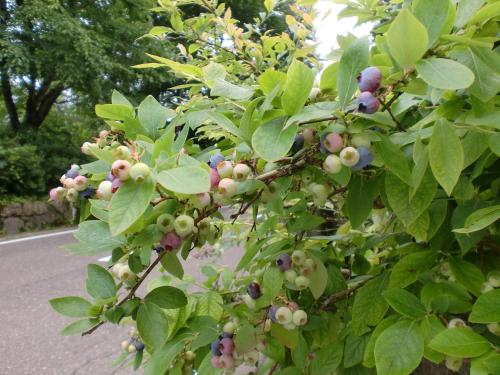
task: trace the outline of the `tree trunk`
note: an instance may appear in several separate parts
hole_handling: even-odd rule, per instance
[[[9,118],[11,126],[14,131],[18,131],[20,128],[20,123],[15,102],[14,102],[12,94],[12,90],[9,77],[7,73],[7,70],[3,64],[1,64],[0,69],[1,69],[0,74],[2,94]]]

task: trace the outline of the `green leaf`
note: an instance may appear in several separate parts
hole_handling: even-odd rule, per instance
[[[429,160],[432,171],[437,181],[444,189],[449,196],[450,196],[460,176],[463,167],[464,157],[462,145],[453,125],[444,119],[438,121],[435,125],[429,145]]]
[[[447,32],[449,30],[444,30],[448,19],[449,9],[453,6],[449,0],[417,0],[413,2],[413,13],[422,23],[427,29],[429,40],[428,46],[431,47],[443,32]]]
[[[331,90],[332,91],[336,90],[337,80],[337,74],[339,66],[339,64],[338,63],[334,63],[327,66],[323,71],[321,75],[320,83],[320,87],[321,91],[327,91]]]
[[[419,187],[411,199],[410,198],[410,187],[404,184],[401,184],[401,180],[391,173],[386,173],[385,184],[385,188],[388,200],[391,207],[399,219],[407,226],[414,222],[429,206],[432,202],[437,191],[437,185],[429,169],[427,170]]]
[[[500,156],[500,133],[494,133],[496,134],[491,134],[488,138],[488,145],[492,152],[496,154],[498,156]]]
[[[289,330],[285,328],[279,324],[272,324],[271,329],[271,335],[277,339],[281,344],[291,349],[295,348],[298,342],[299,336],[299,332],[297,329]]]
[[[441,58],[430,58],[417,62],[416,67],[417,71],[422,79],[431,86],[446,90],[455,90],[467,88],[473,84],[475,78],[473,72],[467,67],[453,60]]]
[[[374,351],[376,341],[382,332],[395,323],[401,318],[397,315],[391,315],[386,318],[379,323],[375,328],[372,333],[367,343],[364,355],[363,362],[362,362],[365,367],[371,368],[375,366],[375,362]]]
[[[302,369],[306,367],[308,359],[309,352],[309,348],[308,344],[303,335],[299,333],[298,340],[296,345],[291,352],[291,356],[294,363],[297,367]]]
[[[405,316],[411,319],[422,319],[426,314],[426,310],[424,306],[416,296],[409,292],[403,289],[399,288],[392,288],[387,290],[382,294],[385,299],[394,310],[400,314]]]
[[[210,176],[207,170],[198,166],[184,166],[160,172],[157,177],[158,183],[167,189],[177,193],[188,194],[196,194],[210,191]]]
[[[480,23],[500,15],[500,3],[496,2],[495,2],[488,4],[475,13],[473,17],[468,21],[468,24]]]
[[[314,298],[319,299],[325,290],[328,283],[329,276],[327,271],[322,261],[318,258],[312,255],[308,256],[315,261],[315,270],[309,277],[310,283],[309,288]]]
[[[294,141],[298,129],[298,125],[292,125],[284,129],[284,118],[278,118],[262,125],[253,133],[252,140],[252,145],[256,153],[266,161],[274,161],[280,159],[288,153]]]
[[[377,154],[382,160],[387,169],[407,184],[412,186],[412,181],[409,163],[408,159],[403,151],[400,150],[398,146],[385,137],[381,137],[382,141],[373,143],[373,148]]]
[[[172,115],[171,111],[164,107],[152,96],[148,95],[140,104],[138,108],[138,118],[141,124],[147,131],[147,135],[154,139],[158,138],[160,128],[166,127],[166,122],[168,118]]]
[[[127,98],[122,94],[118,91],[114,89],[112,92],[112,104],[119,105],[124,105],[130,108],[133,108],[133,106]]]
[[[473,357],[477,357],[487,352],[490,348],[490,343],[482,336],[478,334],[468,327],[461,327],[457,328],[445,329],[438,334],[430,341],[429,346],[433,349],[444,354],[458,358]]]
[[[454,229],[453,232],[460,233],[470,233],[478,231],[483,229],[487,227],[497,221],[500,217],[500,205],[496,205],[489,207],[483,208],[473,212],[473,213],[468,216],[465,222],[464,228]]]
[[[383,319],[388,308],[387,302],[381,296],[383,292],[387,287],[389,281],[388,274],[384,274],[374,279],[369,281],[362,287],[356,293],[352,309],[352,325],[353,329],[356,334],[362,334],[366,327],[376,325]]]
[[[411,68],[424,54],[428,47],[428,34],[424,25],[407,9],[403,9],[397,16],[392,23],[387,33],[387,41],[390,52],[393,57],[402,68]]]
[[[187,333],[183,333],[170,340],[161,348],[157,348],[146,365],[144,371],[144,375],[152,375],[165,374],[174,361],[177,356],[181,351],[185,349],[185,342],[193,336]]]
[[[187,304],[187,298],[185,294],[182,290],[171,286],[162,286],[154,289],[145,296],[144,300],[151,303],[155,304],[159,307],[165,309],[175,309],[183,307]]]
[[[476,14],[476,13],[481,7],[484,4],[485,0],[458,0],[457,12],[455,22],[455,26],[458,28],[462,28],[472,16]]]
[[[345,109],[351,99],[357,88],[357,78],[362,69],[365,68],[368,62],[369,48],[368,38],[361,38],[353,42],[342,55],[338,68],[338,72],[336,76],[336,86],[341,109]]]
[[[137,328],[141,337],[145,344],[157,349],[161,347],[166,341],[168,337],[168,321],[167,317],[160,307],[153,303],[146,301],[138,308],[136,323],[137,321]]]
[[[86,287],[87,291],[90,295],[96,299],[104,300],[116,297],[116,286],[112,275],[104,268],[98,265],[94,264],[89,264],[87,267],[87,272]]]
[[[403,320],[392,325],[381,333],[376,342],[374,352],[377,371],[378,375],[407,375],[417,368],[422,358],[424,350],[424,342],[422,333],[420,328],[416,322],[412,322],[408,320]]]
[[[470,315],[468,320],[473,323],[496,323],[500,322],[500,289],[496,289],[485,293],[480,296],[479,297],[474,304]]]
[[[356,334],[350,333],[346,338],[345,342],[344,353],[344,359],[343,364],[345,368],[350,368],[362,362],[365,350],[369,339],[369,335],[357,336]]]
[[[182,280],[184,276],[184,270],[182,265],[177,255],[177,253],[173,252],[166,252],[168,253],[164,254],[160,262],[164,269],[172,275]]]
[[[206,356],[205,356],[198,369],[198,373],[200,374],[209,375],[220,375],[222,374],[224,370],[222,369],[217,369],[212,366],[211,361],[212,356],[213,356],[211,352],[208,352]]]
[[[252,88],[248,87],[244,87],[238,86],[226,81],[221,79],[217,79],[214,86],[211,91],[211,96],[220,96],[235,100],[247,100],[251,98],[254,92]]]
[[[481,270],[471,263],[458,258],[450,258],[449,262],[451,270],[457,281],[463,285],[472,293],[477,296],[481,295],[481,287],[484,282],[484,276],[481,271]]]
[[[265,297],[271,301],[278,295],[281,290],[283,283],[284,277],[282,272],[278,268],[274,267],[269,267],[265,272],[263,278],[263,292]]]
[[[316,352],[311,364],[311,375],[323,375],[331,373],[339,366],[342,360],[343,352],[343,346],[341,342],[335,341],[326,346],[322,347],[321,349]]]
[[[242,354],[250,351],[254,349],[257,343],[256,332],[256,328],[247,322],[243,322],[238,329],[235,336],[234,342],[237,352]]]
[[[390,287],[399,287],[404,288],[416,281],[419,275],[432,267],[437,257],[437,252],[430,250],[425,251],[420,251],[411,253],[401,258],[394,266],[390,278]]]
[[[365,178],[361,175],[355,174],[351,179],[348,186],[348,193],[345,205],[346,213],[350,221],[352,228],[358,228],[367,218],[372,211],[373,203],[379,192],[378,180]]]
[[[99,319],[81,319],[83,320],[78,320],[69,324],[61,331],[61,335],[65,336],[70,335],[79,334],[90,329],[99,323]]]
[[[278,92],[281,92],[284,86],[287,79],[287,75],[285,73],[271,69],[268,69],[258,77],[258,82],[262,91],[266,95],[270,95],[275,88],[279,86]]]
[[[152,178],[148,178],[139,184],[131,180],[125,182],[117,191],[113,196],[111,200],[111,208],[109,214],[109,224],[112,236],[115,236],[124,232],[132,226],[144,213],[148,207],[152,198],[155,188],[155,184]]]
[[[430,308],[434,311],[440,313],[450,312],[456,314],[470,311],[472,306],[470,302],[470,297],[465,288],[459,284],[445,281],[444,282],[434,283],[428,283],[424,285],[421,291],[421,300],[428,309]]]
[[[222,297],[216,292],[209,291],[198,295],[196,306],[196,315],[201,316],[203,315],[210,316],[217,321],[221,319],[223,311],[222,305],[224,304]]]
[[[125,238],[122,236],[113,237],[110,232],[109,225],[105,222],[98,220],[89,220],[79,224],[78,230],[73,236],[81,242],[78,244],[71,244],[66,247],[71,254],[76,255],[91,255],[103,252],[109,252],[116,248],[120,247],[126,243]]]
[[[87,317],[89,309],[92,304],[83,298],[76,296],[69,296],[67,297],[63,297],[51,299],[49,302],[52,308],[59,313],[66,316],[71,317]]]
[[[113,120],[124,120],[125,118],[129,118],[134,116],[134,112],[133,108],[129,107],[128,105],[118,104],[105,104],[103,105],[96,105],[95,108],[96,115],[102,118]]]
[[[287,77],[283,93],[281,99],[281,103],[283,108],[288,115],[293,115],[301,110],[308,98],[314,82],[314,72],[303,63],[295,59],[288,68]]]
[[[424,337],[425,346],[424,351],[424,357],[429,360],[435,363],[439,363],[444,359],[444,355],[430,348],[428,345],[431,339],[443,330],[446,329],[440,319],[435,315],[428,315],[420,322],[420,326]]]

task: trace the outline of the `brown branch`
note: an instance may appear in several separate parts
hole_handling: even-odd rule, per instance
[[[340,300],[346,299],[347,298],[358,289],[363,286],[366,282],[370,280],[371,279],[367,279],[358,283],[357,285],[353,287],[333,294],[328,297],[322,304],[320,309],[322,310],[326,310],[330,304],[332,304]]]
[[[389,105],[386,104],[385,100],[381,97],[380,96],[379,100],[382,105],[383,109],[388,112],[391,118],[395,123],[397,126],[398,130],[403,131],[405,131],[401,124],[397,119],[393,113]]]
[[[137,281],[137,282],[131,289],[127,295],[113,307],[118,307],[122,305],[127,301],[131,299],[135,296],[135,293],[140,286],[144,281],[153,269],[158,265],[162,258],[169,250],[163,250],[158,256],[155,260],[146,270]],[[105,323],[105,321],[102,321],[90,329],[82,333],[82,336],[88,335],[92,333]]]
[[[326,121],[333,121],[338,119],[338,117],[336,116],[331,116],[329,117],[318,119],[309,120],[301,122],[298,123],[299,127],[301,125],[305,125],[315,123]]]
[[[14,131],[18,131],[21,125],[15,102],[13,98],[12,89],[8,73],[7,68],[4,64],[4,62],[0,62],[0,74],[2,94],[9,118],[11,126]]]

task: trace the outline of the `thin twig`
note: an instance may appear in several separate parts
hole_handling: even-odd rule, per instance
[[[340,300],[347,298],[354,292],[365,284],[369,279],[365,280],[360,282],[360,283],[353,287],[336,293],[331,295],[323,302],[321,306],[321,310],[326,310],[329,305],[334,303]]]
[[[403,131],[405,131],[401,124],[397,119],[393,113],[389,105],[386,104],[385,100],[381,97],[380,96],[379,100],[382,105],[384,109],[384,110],[388,112],[391,118],[395,123],[397,126],[398,130]]]

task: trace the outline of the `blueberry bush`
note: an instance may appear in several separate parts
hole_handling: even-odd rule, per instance
[[[148,374],[227,374],[244,367],[258,374],[362,374],[403,375],[412,373],[423,363],[443,364],[457,372],[461,367],[475,375],[500,374],[500,198],[500,110],[500,57],[498,50],[500,2],[479,0],[345,0],[341,16],[357,16],[358,22],[374,24],[371,38],[338,37],[340,48],[331,52],[326,63],[315,57],[313,0],[289,3],[288,32],[263,31],[262,26],[281,2],[269,0],[260,18],[243,25],[232,18],[231,9],[215,0],[161,0],[154,10],[169,15],[171,27],[154,27],[146,37],[179,40],[176,60],[153,55],[136,69],[166,69],[185,81],[180,87],[189,94],[174,108],[166,108],[149,95],[136,108],[120,93],[114,92],[111,104],[96,105],[96,113],[109,127],[81,149],[96,160],[91,163],[73,166],[61,177],[61,186],[50,190],[51,200],[68,200],[81,208],[81,223],[68,252],[78,255],[111,253],[109,267],[89,264],[86,282],[87,297],[62,297],[49,301],[56,312],[78,319],[64,328],[63,334],[90,334],[105,324],[123,324],[132,329],[118,361],[128,361]],[[224,231],[237,238],[242,251],[238,264],[231,268],[210,267],[201,281],[184,274],[184,265],[205,248],[219,244]],[[192,18],[184,17],[183,7],[194,3],[204,10]]]

